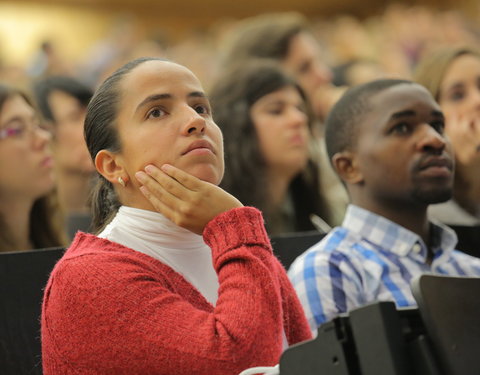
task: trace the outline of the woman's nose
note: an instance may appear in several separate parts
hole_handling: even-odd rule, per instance
[[[204,133],[205,131],[206,126],[206,122],[205,118],[200,115],[199,113],[192,109],[191,110],[190,109],[186,115],[186,117],[185,124],[183,128],[183,131],[185,135],[189,135],[197,133]]]
[[[332,79],[332,73],[328,66],[326,65],[322,62],[317,62],[316,66],[315,67],[315,74],[317,78],[317,81],[321,84],[326,84],[331,83]]]
[[[477,89],[472,90],[472,92],[470,98],[470,102],[473,109],[478,113],[480,113],[480,90],[476,88]]]
[[[305,112],[295,107],[296,108],[291,108],[289,112],[289,121],[290,125],[297,127],[302,126],[306,126],[307,124],[307,116]]]
[[[31,131],[35,148],[42,149],[47,145],[49,144],[52,138],[52,136],[51,132],[39,126],[35,126]]]

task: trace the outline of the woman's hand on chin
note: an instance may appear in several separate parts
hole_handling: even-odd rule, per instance
[[[160,169],[152,165],[145,166],[145,171],[139,171],[134,175],[141,184],[140,190],[158,212],[162,214],[179,226],[201,235],[206,224],[217,215],[234,208],[243,206],[241,202],[233,196],[217,186],[199,179],[173,166],[165,164]]]

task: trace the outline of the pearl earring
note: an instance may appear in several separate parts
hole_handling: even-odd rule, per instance
[[[119,175],[118,179],[117,179],[120,184],[124,187],[126,186],[126,184],[122,177],[120,176]]]

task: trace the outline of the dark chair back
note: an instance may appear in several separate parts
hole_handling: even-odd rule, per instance
[[[288,269],[295,259],[310,247],[320,241],[326,234],[315,231],[309,231],[305,232],[296,232],[277,235],[271,237],[271,242],[274,253],[279,259],[286,269]]]
[[[441,362],[445,375],[480,375],[480,300],[479,296],[480,288],[480,278],[456,277],[424,274],[412,280],[412,292],[416,300],[423,320],[429,336]]]
[[[472,226],[449,225],[456,233],[458,237],[458,242],[456,248],[467,254],[480,258],[480,225]]]
[[[0,253],[0,373],[4,375],[42,374],[41,362],[40,317],[43,292],[49,276],[55,264],[63,254],[64,248],[53,248],[18,252]]]

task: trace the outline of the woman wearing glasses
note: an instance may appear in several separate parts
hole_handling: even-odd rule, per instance
[[[58,246],[63,245],[61,233],[55,219],[56,214],[53,208],[51,195],[54,188],[53,162],[49,147],[51,134],[41,126],[37,113],[28,97],[19,90],[0,84],[0,252],[22,250]]]

